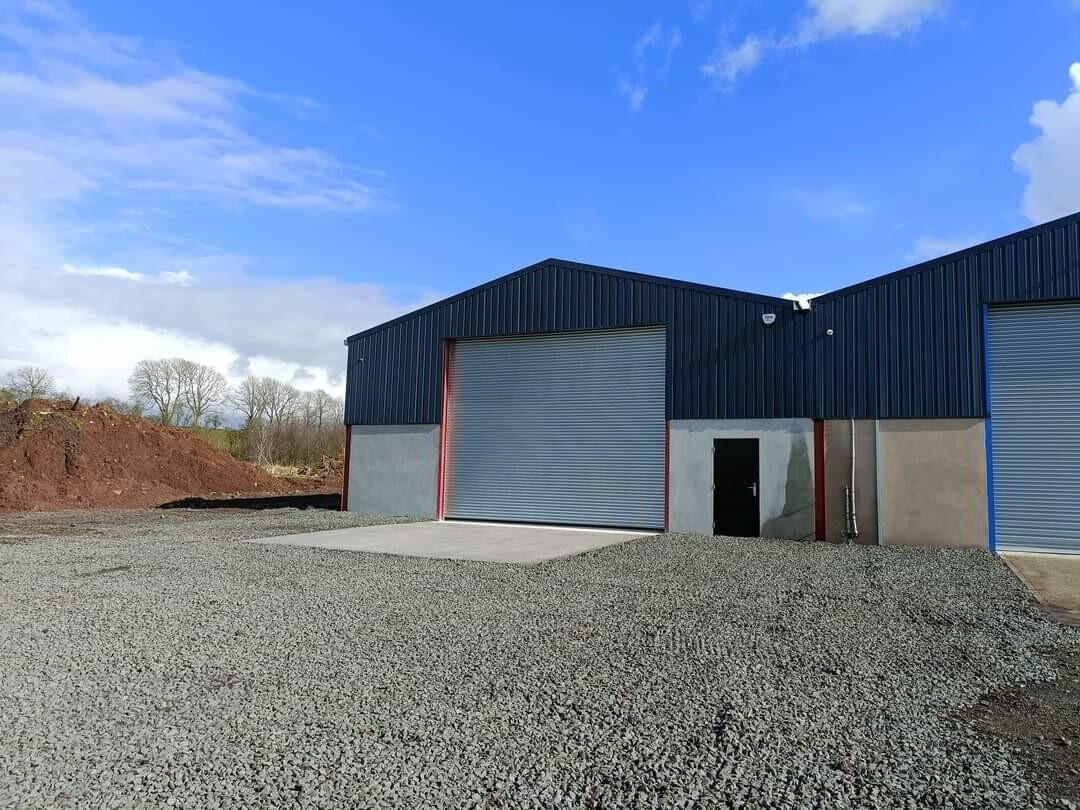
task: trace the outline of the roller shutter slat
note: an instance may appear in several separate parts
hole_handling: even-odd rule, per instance
[[[1070,302],[994,307],[989,312],[990,403],[996,540],[1000,550],[1080,553],[1080,304]]]
[[[451,354],[444,514],[449,518],[528,521],[586,525],[663,528],[666,442],[665,393],[666,338],[663,327],[455,341]]]

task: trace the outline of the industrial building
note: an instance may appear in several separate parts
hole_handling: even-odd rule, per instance
[[[469,520],[513,521],[807,539],[1080,553],[1080,213],[827,294],[802,304],[781,298],[552,259],[533,265],[349,337],[346,406],[347,477],[342,506],[353,511]]]

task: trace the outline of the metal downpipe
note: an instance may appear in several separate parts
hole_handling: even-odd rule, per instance
[[[855,480],[856,472],[856,443],[855,420],[851,417],[850,422],[850,471],[849,484],[845,489],[845,536],[849,542],[859,537],[856,509]]]

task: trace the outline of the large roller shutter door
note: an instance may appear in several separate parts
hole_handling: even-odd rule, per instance
[[[1067,552],[1080,553],[1080,303],[1049,303],[1045,304],[990,308],[989,319],[989,370],[995,534],[999,550]]]
[[[665,333],[662,327],[454,341],[450,353],[444,514],[451,518],[524,521],[620,527],[663,528],[666,452],[665,393]]]

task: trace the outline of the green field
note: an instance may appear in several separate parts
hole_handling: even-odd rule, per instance
[[[232,454],[236,446],[236,442],[240,431],[232,428],[212,428],[201,426],[186,426],[185,429],[193,433],[219,449]]]

